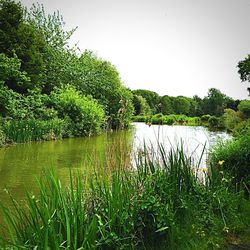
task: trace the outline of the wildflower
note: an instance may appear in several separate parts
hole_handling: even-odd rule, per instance
[[[224,176],[224,172],[222,171],[218,172],[223,176]]]
[[[221,166],[224,164],[225,160],[222,160],[218,161],[218,164]]]
[[[207,173],[207,168],[204,168],[202,169],[203,173]]]
[[[224,182],[228,183],[227,182],[229,181],[227,179],[223,177],[221,181]]]
[[[223,230],[225,233],[229,233],[229,228],[226,226],[224,226]]]

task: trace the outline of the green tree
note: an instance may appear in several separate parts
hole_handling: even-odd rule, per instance
[[[134,94],[139,95],[146,99],[146,100],[150,107],[153,113],[161,112],[161,107],[159,107],[160,100],[160,96],[155,92],[147,90],[140,89],[132,91]]]
[[[239,115],[238,113],[240,113],[232,109],[228,108],[224,110],[223,119],[225,128],[228,130],[233,131],[233,130],[242,120]]]
[[[250,117],[250,100],[243,100],[239,103],[238,108],[238,110],[242,112],[247,118]]]
[[[169,96],[165,95],[163,97],[162,95],[160,102],[162,106],[162,113],[165,115],[173,114],[174,113],[173,108],[173,98]]]
[[[10,0],[0,0],[0,53],[5,53],[8,57],[12,57],[17,56],[20,60],[21,63],[20,70],[27,73],[31,80],[32,84],[23,86],[17,84],[14,80],[9,82],[9,87],[18,92],[23,93],[27,92],[28,89],[39,87],[42,82],[43,77],[42,73],[44,68],[44,41],[42,37],[40,32],[31,24],[26,21],[24,17],[24,10],[20,3],[15,2]]]
[[[243,82],[247,81],[250,82],[250,53],[246,58],[238,63],[238,72],[240,75],[240,77]],[[247,88],[249,92],[249,96],[250,94],[250,88]]]
[[[54,108],[58,111],[59,117],[69,121],[69,129],[73,135],[78,136],[89,136],[96,133],[100,132],[101,128],[104,122],[105,115],[102,106],[95,100],[91,97],[84,96],[78,91],[74,87],[68,86],[66,88],[60,89],[55,90],[52,94],[52,101]]]
[[[202,116],[204,113],[202,107],[203,109],[203,101],[199,96],[195,95],[194,95],[191,101],[190,114],[193,116]]]
[[[65,24],[63,18],[58,11],[47,15],[44,9],[43,5],[37,4],[32,6],[26,17],[27,21],[40,33],[44,42],[44,48],[43,55],[44,53],[45,66],[43,70],[43,91],[46,93],[50,93],[54,88],[59,87],[66,86],[67,84],[71,84],[80,80],[79,73],[79,59],[76,54],[76,47],[70,48],[68,44],[70,38],[74,32],[76,28],[65,32],[64,28]]]
[[[190,102],[187,97],[181,96],[176,97],[173,101],[173,107],[175,114],[183,114],[187,115],[189,113],[190,109]]]
[[[146,99],[139,95],[133,94],[133,102],[135,113],[135,115],[147,115],[151,114],[151,110],[146,100]]]
[[[226,105],[225,99],[225,95],[218,90],[219,89],[212,88],[210,90],[209,88],[208,94],[203,100],[203,108],[204,114],[208,114],[216,116],[221,116],[223,113],[224,109]]]

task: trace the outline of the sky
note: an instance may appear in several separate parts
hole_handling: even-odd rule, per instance
[[[207,93],[209,88],[217,88],[227,95],[235,99],[249,99],[247,89],[249,83],[242,83],[239,77],[237,66],[238,62],[244,59],[250,52],[250,0],[72,0],[68,1],[64,0],[20,0],[22,4],[29,7],[34,3],[38,2],[43,4],[47,13],[52,13],[57,10],[61,13],[66,24],[65,29],[78,27],[70,41],[72,45],[77,43],[82,52],[87,49],[96,53],[100,58],[110,61],[118,70],[124,84],[131,89],[146,89],[154,91],[161,95],[177,96],[181,95],[190,97],[197,95],[203,98]]]

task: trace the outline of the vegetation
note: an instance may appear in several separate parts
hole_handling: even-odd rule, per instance
[[[145,115],[161,113],[165,115],[170,115],[175,114],[185,115],[193,117],[197,116],[200,117],[203,115],[209,115],[219,117],[223,115],[224,109],[229,108],[237,111],[237,106],[240,101],[238,100],[234,100],[222,93],[218,89],[212,88],[208,90],[208,95],[202,99],[196,95],[192,98],[181,96],[174,97],[165,95],[161,97],[157,93],[147,90],[136,90],[132,91],[134,95],[134,105],[136,110],[135,115]],[[141,104],[135,101],[135,95],[137,99],[139,95],[140,97],[145,99],[149,106],[151,110],[146,112],[146,114],[142,106],[145,106],[145,103]],[[139,111],[142,110],[142,112]]]
[[[63,19],[58,12],[48,16],[40,4],[35,5],[27,12],[21,4],[11,0],[0,0],[0,7],[0,113],[3,125],[2,130],[4,141],[25,142],[31,140],[38,140],[71,136],[89,135],[97,133],[106,128],[127,128],[133,114],[132,94],[123,84],[115,67],[110,63],[99,58],[89,51],[79,54],[76,49],[68,47],[68,41],[75,30],[65,31]],[[47,136],[47,134],[54,134],[54,136]],[[17,129],[20,133],[12,130]]]
[[[130,168],[117,159],[112,167],[113,171],[109,177],[92,179],[89,184],[85,183],[79,174],[75,176],[71,175],[69,187],[62,187],[59,179],[52,174],[48,174],[39,181],[40,194],[36,196],[28,192],[26,208],[12,198],[14,210],[3,207],[3,211],[6,224],[6,235],[2,242],[2,247],[13,246],[24,249],[45,248],[57,249],[61,248],[80,249],[123,249],[127,248],[138,249],[195,249],[206,249],[221,248],[227,244],[226,239],[232,235],[236,235],[245,230],[249,225],[249,216],[250,210],[249,203],[243,196],[242,191],[232,192],[230,184],[221,173],[221,162],[211,165],[209,172],[201,166],[193,167],[191,159],[184,155],[182,147],[166,152],[161,146],[159,160],[154,159],[148,151],[140,152],[136,161],[136,170]],[[201,182],[201,175],[205,178]]]
[[[223,159],[225,161],[221,170],[230,175],[231,181],[234,185],[235,189],[239,189],[242,184],[246,190],[245,190],[250,196],[250,170],[249,166],[250,158],[250,121],[248,121],[240,131],[238,127],[236,136],[233,139],[223,143],[219,143],[213,150],[212,154],[212,158],[213,162],[217,162],[219,159]]]
[[[238,72],[240,75],[240,77],[242,81],[246,81],[250,82],[250,56],[249,54],[246,58],[238,63],[238,68],[239,68]],[[250,95],[250,88],[247,88],[249,92]]]

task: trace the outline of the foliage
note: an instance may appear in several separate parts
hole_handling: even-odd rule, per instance
[[[238,72],[240,75],[240,77],[242,81],[246,81],[250,82],[250,53],[246,58],[238,63],[238,68],[239,68]],[[250,95],[250,88],[248,88],[249,93]]]
[[[97,103],[97,101],[90,97],[83,96],[79,91],[72,87],[69,86],[63,89],[58,89],[52,93],[51,100],[54,107],[58,112],[59,117],[65,119],[69,119],[70,123],[70,127],[69,128],[73,135],[77,136],[86,135],[88,136],[100,132],[102,126],[104,122],[104,112],[100,104]]]
[[[182,125],[197,126],[201,125],[201,122],[199,117],[188,117],[184,115],[170,115],[154,114],[156,115],[146,116],[134,116],[133,119],[134,122],[144,122],[149,124],[170,125]]]
[[[147,90],[140,89],[132,91],[134,94],[142,96],[144,98],[145,98],[153,113],[154,114],[158,112],[161,112],[161,106],[159,107],[160,100],[160,96],[155,92]]]
[[[249,224],[244,207],[249,207],[249,203],[242,197],[242,193],[232,193],[228,187],[226,182],[220,177],[217,165],[213,169],[214,174],[210,176],[204,172],[205,183],[202,183],[198,177],[198,169],[194,171],[190,159],[184,155],[181,147],[168,153],[160,146],[160,160],[154,159],[149,151],[139,152],[136,162],[136,170],[131,171],[118,163],[112,167],[113,171],[111,175],[104,178],[92,178],[90,183],[84,183],[80,174],[76,176],[70,175],[69,187],[63,187],[59,179],[52,174],[48,174],[39,181],[40,194],[36,196],[28,192],[26,204],[24,207],[11,197],[14,209],[2,208],[6,224],[7,236],[1,246],[28,249],[38,248],[45,249],[58,249],[62,247],[70,249],[150,249],[154,247],[158,249],[204,249],[223,248],[225,235],[247,228]]]
[[[114,128],[123,128],[127,127],[131,119],[134,112],[132,101],[133,97],[131,92],[126,88],[123,85],[118,72],[114,66],[110,62],[99,59],[98,57],[91,52],[85,51],[81,56],[79,60],[80,66],[80,76],[79,81],[75,87],[85,94],[90,94],[101,103],[104,108],[106,114],[108,119],[108,123],[109,127]]]
[[[239,113],[231,109],[225,109],[224,112],[223,116],[224,124],[225,128],[229,131],[233,131],[233,130],[242,120],[239,115]]]
[[[17,56],[21,63],[20,68],[22,72],[26,72],[31,80],[32,84],[26,85],[21,85],[16,82],[15,79],[9,79],[8,86],[17,91],[21,93],[25,93],[28,89],[32,89],[39,86],[42,80],[42,71],[44,67],[44,42],[40,33],[40,31],[34,28],[33,25],[25,21],[24,16],[24,12],[23,8],[20,3],[16,3],[15,1],[7,0],[2,0],[0,3],[0,41],[1,39],[0,48],[0,53],[5,53],[5,55],[11,58]]]
[[[218,144],[215,148],[212,153],[212,161],[215,163],[221,160],[225,161],[223,165],[223,169],[222,170],[227,172],[233,177],[231,181],[235,186],[236,189],[238,189],[242,182],[246,184],[249,189],[250,185],[250,170],[249,166],[250,158],[250,134],[248,129],[248,133],[245,133],[224,143]]]
[[[65,122],[60,119],[54,119],[46,121],[33,119],[27,119],[23,120],[5,120],[2,125],[3,131],[6,136],[6,140],[9,142],[26,142],[42,140],[53,140],[62,138],[65,132],[66,126]]]
[[[221,93],[218,89],[212,88],[208,90],[208,96],[204,98],[203,103],[204,114],[208,114],[216,116],[221,116],[225,107],[225,95]]]
[[[0,127],[0,146],[1,146],[5,145],[6,141],[6,136],[3,130],[2,126],[1,124]],[[1,123],[2,124],[2,120]]]
[[[247,118],[250,117],[250,100],[243,100],[239,103],[238,107],[239,111],[241,111]]]
[[[245,120],[236,125],[233,130],[233,134],[235,137],[247,134],[250,134],[250,119],[246,119],[248,120]]]
[[[161,107],[161,112],[165,115],[173,114],[174,113],[173,106],[173,98],[169,96],[165,95],[166,96],[162,96],[160,102],[162,106]]]
[[[181,96],[176,97],[173,101],[173,105],[174,113],[177,114],[182,114],[187,115],[189,113],[190,107],[190,103],[188,99],[188,98]]]
[[[133,103],[135,111],[135,115],[149,115],[151,114],[151,110],[146,100],[146,99],[139,95],[133,94]]]
[[[22,72],[20,69],[21,67],[21,63],[15,54],[12,58],[7,57],[6,55],[1,53],[0,56],[0,80],[1,88],[3,87],[1,86],[6,86],[14,90],[27,89],[31,84],[30,78],[29,77],[26,72]]]

